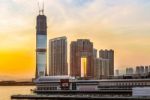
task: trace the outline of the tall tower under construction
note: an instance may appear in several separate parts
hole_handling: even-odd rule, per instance
[[[47,73],[47,19],[45,15],[44,14],[44,4],[43,2],[43,6],[41,10],[39,6],[39,15],[37,16],[36,25],[36,75],[35,77],[37,78],[41,76],[45,76]]]

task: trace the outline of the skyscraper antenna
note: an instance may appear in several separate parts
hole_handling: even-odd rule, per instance
[[[39,2],[38,3],[39,13],[39,14],[43,14],[44,16],[44,0],[41,0],[43,2],[40,2],[40,0],[37,1]],[[42,5],[41,7],[39,6]]]
[[[38,5],[39,13],[40,15],[40,7],[39,2],[38,0]]]
[[[44,16],[44,8],[45,4],[44,6],[44,0],[43,0],[43,4],[42,13]]]

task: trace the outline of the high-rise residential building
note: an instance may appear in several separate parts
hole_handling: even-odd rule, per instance
[[[108,59],[109,61],[109,74],[110,76],[114,76],[114,50],[100,50],[99,53],[99,57],[104,59]]]
[[[148,74],[149,72],[149,67],[147,66],[145,66],[145,74]]]
[[[99,74],[101,74],[101,70],[102,72],[101,68],[100,64],[101,66],[99,58],[94,58],[93,61],[94,73],[94,79],[98,79],[100,77]]]
[[[68,71],[67,60],[67,38],[65,37],[59,37],[57,38],[56,38],[49,40],[49,74],[50,76],[61,75],[68,75]]]
[[[140,74],[142,74],[143,75],[145,70],[144,66],[140,66]]]
[[[71,76],[80,77],[86,77],[90,78],[91,76],[91,79],[94,75],[93,60],[93,43],[89,41],[91,40],[85,39],[79,39],[76,41],[72,41],[70,45],[70,74]]]
[[[96,58],[94,61],[94,78],[97,79],[105,79],[109,78],[109,59]]]
[[[96,74],[97,71],[98,66],[97,68],[98,65],[99,67],[99,61],[96,60],[98,60],[97,55],[97,49],[94,48],[93,51],[93,61],[94,73],[94,78],[97,79],[98,77],[97,72]],[[99,71],[99,73],[100,73],[100,72]]]
[[[116,72],[116,76],[119,76],[120,74],[119,70],[117,68]]]
[[[126,68],[126,74],[127,76],[129,72],[129,68]]]
[[[97,49],[94,48],[93,51],[93,57],[96,58],[97,58]]]
[[[109,61],[111,60],[107,59],[101,59],[102,66],[101,64],[102,68],[102,74],[101,78],[104,79],[105,79],[109,78],[110,74],[111,69],[110,71],[110,64],[109,66],[110,62]]]
[[[137,66],[136,69],[136,74],[138,74],[143,75],[145,71],[145,70],[144,66]]]
[[[140,74],[140,67],[138,66],[136,66],[136,74]]]
[[[133,75],[134,71],[133,68],[126,68],[126,75]]]
[[[47,53],[46,54],[47,50],[47,19],[45,15],[44,14],[44,10],[42,10],[42,14],[40,14],[37,16],[36,25],[36,76],[34,77],[38,78],[38,77],[47,75],[47,55],[46,57]]]

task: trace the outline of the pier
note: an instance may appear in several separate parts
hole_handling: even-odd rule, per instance
[[[150,100],[150,97],[113,97],[107,96],[109,97],[104,97],[90,96],[69,96],[55,95],[15,95],[11,96],[11,98],[12,100],[15,99],[15,100],[19,99],[17,100],[25,99],[36,100],[34,99],[38,100],[42,99],[43,100],[48,100],[46,99],[55,100]]]

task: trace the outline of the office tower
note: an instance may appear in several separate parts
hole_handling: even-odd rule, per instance
[[[70,45],[70,74],[71,76],[80,77],[82,76],[87,77],[93,77],[94,75],[93,60],[93,43],[89,41],[91,40],[86,39],[79,39],[76,41],[72,41]]]
[[[133,75],[133,68],[126,68],[126,75]]]
[[[119,70],[116,70],[116,76],[119,76],[120,75]]]
[[[68,71],[67,60],[67,38],[65,37],[59,37],[57,38],[56,38],[49,40],[49,74],[50,76],[61,75],[68,75]]]
[[[145,66],[145,74],[148,74],[149,73],[149,69],[148,66]]]
[[[104,59],[108,59],[109,61],[109,74],[110,76],[114,76],[114,51],[112,50],[100,50],[99,53],[99,57]]]
[[[37,15],[36,26],[36,78],[40,77],[41,76],[45,76],[47,73],[47,55],[46,57],[47,53],[46,54],[47,50],[47,19],[45,15],[44,14],[44,7],[42,11],[41,9],[40,12],[38,16]]]
[[[97,79],[105,79],[109,78],[109,59],[96,58],[94,61],[94,78]]]

